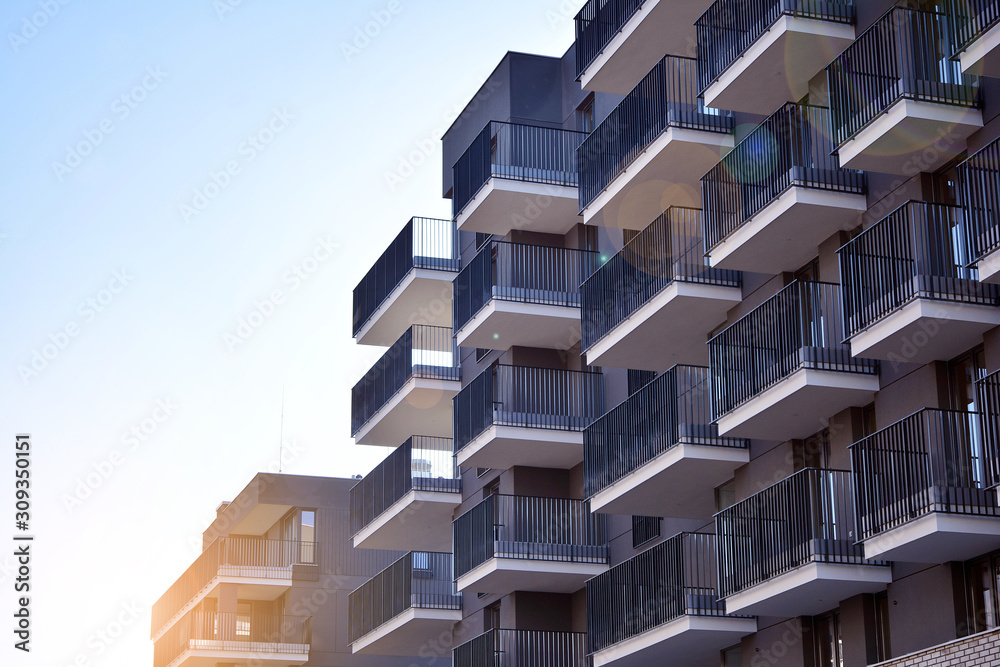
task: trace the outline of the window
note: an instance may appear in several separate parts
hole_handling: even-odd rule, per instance
[[[950,402],[952,409],[970,413],[969,429],[961,428],[954,434],[968,439],[968,443],[949,452],[949,457],[955,457],[955,461],[948,461],[948,471],[954,473],[954,485],[982,489],[985,485],[985,475],[981,434],[978,418],[978,404],[976,388],[976,382],[984,377],[986,373],[983,347],[980,346],[949,362],[948,370]]]
[[[630,395],[637,391],[656,377],[656,373],[653,371],[628,369],[628,394]]]
[[[485,620],[485,629],[488,631],[501,628],[501,604],[499,600],[484,609]]]
[[[476,235],[476,249],[478,250],[482,248],[483,246],[494,238],[493,234],[477,232]]]
[[[425,552],[412,552],[412,569],[426,571],[430,569],[429,558],[429,553]]]
[[[888,599],[887,592],[885,591],[874,595],[875,626],[875,640],[877,660],[882,662],[891,658],[890,648],[889,619],[888,608]]]
[[[736,500],[735,480],[731,480],[715,488],[715,496],[716,512],[720,512],[735,504]]]
[[[722,650],[721,655],[721,667],[742,667],[742,650],[740,644],[732,647]]]
[[[875,406],[874,402],[861,408],[861,420],[862,436],[867,437],[875,433],[877,429]]]
[[[477,467],[476,472],[477,478],[482,477],[488,473],[493,469],[491,468]]]
[[[289,513],[282,521],[281,538],[284,543],[283,549],[286,557],[295,563],[316,564],[316,511],[311,509],[296,509]]]
[[[577,121],[578,129],[583,132],[592,133],[596,126],[595,120],[594,99],[592,92],[577,109]]]
[[[998,609],[997,589],[1000,572],[1000,553],[994,552],[993,554],[967,562],[966,567],[968,628],[966,634],[972,634],[998,627],[997,617]]]
[[[477,363],[480,362],[488,356],[492,350],[485,348],[476,348],[475,359]]]
[[[842,641],[840,631],[839,612],[835,611],[814,618],[814,626],[816,657],[816,666],[821,667],[843,667]]]
[[[632,542],[633,548],[637,548],[642,545],[660,536],[661,532],[661,518],[650,516],[632,516]]]

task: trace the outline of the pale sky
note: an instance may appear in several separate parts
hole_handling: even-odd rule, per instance
[[[439,1],[187,0],[168,2],[9,0],[0,7],[0,88],[3,92],[0,239],[3,350],[0,475],[0,551],[0,664],[17,666],[152,665],[148,608],[196,557],[202,532],[220,501],[231,499],[258,471],[277,469],[284,392],[284,472],[341,476],[367,473],[389,450],[353,445],[350,435],[350,389],[382,351],[355,345],[351,338],[351,290],[411,216],[449,217],[451,205],[441,198],[440,136],[508,50],[561,55],[573,41],[573,17],[584,0]],[[13,649],[14,435],[32,434],[32,653]]]

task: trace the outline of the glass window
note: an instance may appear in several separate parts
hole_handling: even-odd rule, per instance
[[[967,564],[966,569],[968,589],[969,634],[997,628],[997,601],[998,557],[994,556],[975,560]]]
[[[715,488],[716,512],[721,512],[736,503],[735,480],[731,480]]]
[[[884,661],[890,659],[891,655],[890,650],[890,644],[888,604],[888,599],[887,592],[885,591],[874,595],[875,626],[875,638],[877,661]]]
[[[843,667],[842,648],[842,642],[840,634],[839,617],[839,612],[832,612],[815,618],[814,623],[816,647],[816,664],[820,667]]]
[[[740,645],[736,645],[722,651],[721,667],[742,667],[742,650]]]

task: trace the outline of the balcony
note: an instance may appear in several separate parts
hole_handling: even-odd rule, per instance
[[[251,601],[270,601],[277,598],[291,587],[294,581],[315,579],[317,566],[317,543],[309,541],[293,541],[266,539],[259,537],[227,537],[215,540],[153,605],[151,612],[152,637],[155,642],[173,625],[206,598],[218,598],[220,584],[236,584],[240,599]]]
[[[817,247],[836,232],[856,227],[867,207],[867,179],[864,174],[839,167],[829,136],[830,110],[814,106],[786,104],[761,124],[702,178],[706,245],[713,267],[747,270],[770,274],[797,270],[818,254]]]
[[[709,332],[725,320],[726,312],[742,299],[742,275],[738,272],[709,268],[704,257],[700,210],[672,207],[663,213],[590,276],[580,288],[582,303],[582,345],[589,365],[662,371],[678,363],[707,363],[708,356],[706,342]]]
[[[290,665],[303,665],[308,661],[311,641],[311,617],[277,616],[215,612],[190,612],[159,639],[154,646],[154,667],[215,667],[219,664],[250,664],[265,667],[286,667]]]
[[[665,54],[695,54],[697,45],[694,23],[709,6],[712,0],[688,0],[682,3],[665,0],[589,0],[576,16],[576,54],[577,76],[583,89],[619,95],[623,95]]]
[[[714,488],[732,478],[735,469],[749,461],[749,441],[742,439],[720,437],[711,416],[709,368],[676,365],[634,393],[625,401],[592,423],[584,432],[584,473],[585,489],[593,511],[613,514],[710,520],[715,508]]]
[[[520,366],[495,365],[485,370],[465,387],[454,399],[455,458],[458,466],[508,469],[517,466],[570,469],[583,461],[583,429],[603,412],[603,377],[600,373]]]
[[[948,16],[954,17],[955,36],[953,42],[954,52],[958,57],[962,72],[981,75],[985,72],[996,72],[1000,64],[1000,0],[947,0]]]
[[[757,631],[756,619],[727,616],[725,604],[718,599],[715,546],[717,538],[709,534],[681,533],[648,549],[587,582],[588,649],[593,655],[593,666],[638,667],[656,664],[715,664],[721,650],[738,642],[740,638]]]
[[[963,152],[967,137],[983,125],[978,78],[961,72],[960,65],[949,57],[952,52],[945,15],[897,6],[868,29],[827,67],[834,142],[838,148],[840,165],[854,169],[910,176],[918,172],[933,172]]]
[[[451,522],[453,511],[461,502],[461,480],[455,464],[451,439],[420,436],[412,436],[350,490],[350,515],[352,543],[355,548],[395,550],[451,551]]]
[[[525,346],[567,350],[580,341],[580,284],[598,266],[598,255],[593,252],[562,248],[494,241],[489,241],[455,279],[454,321],[455,335],[458,346],[505,350],[513,346]]]
[[[980,281],[990,283],[1000,283],[1000,207],[1000,140],[996,140],[970,157],[958,166],[958,187],[968,232],[968,242],[971,254],[972,265],[976,268]]]
[[[536,232],[564,234],[578,224],[578,175],[576,149],[587,134],[563,129],[490,121],[453,167],[453,217],[459,230],[493,234],[503,237],[515,229]]]
[[[975,413],[925,409],[893,424],[856,443],[851,447],[853,478],[856,494],[858,537],[863,543],[865,557],[911,562],[934,563],[965,560],[1000,547],[1000,506],[995,493],[986,489],[983,442],[981,433],[982,415]]]
[[[713,408],[720,434],[732,437],[757,438],[778,441],[807,437],[820,429],[823,421],[849,407],[868,404],[879,389],[878,363],[868,359],[854,358],[844,341],[839,286],[826,283],[797,281],[789,285],[709,341],[712,374]]]
[[[982,460],[985,485],[989,488],[994,489],[1000,485],[1000,370],[977,380],[976,387],[977,404],[981,411],[981,438],[983,451]]]
[[[462,597],[455,591],[452,575],[452,555],[448,553],[411,552],[405,555],[350,594],[348,602],[349,614],[349,639],[353,653],[407,656],[414,655],[419,647],[433,640],[448,645],[451,640],[453,625],[462,620]]]
[[[459,245],[453,221],[414,217],[406,225],[354,290],[353,336],[359,344],[389,346],[415,322],[451,327],[452,279],[460,268]]]
[[[492,629],[453,649],[452,667],[588,667],[585,633],[521,630]]]
[[[352,389],[352,434],[357,444],[389,446],[402,442],[415,432],[434,437],[452,437],[451,400],[460,388],[460,362],[450,328],[412,325]]]
[[[606,521],[604,516],[591,514],[588,503],[580,500],[503,495],[492,495],[454,520],[455,574],[459,591],[505,595],[517,590],[562,593],[571,593],[583,588],[586,580],[606,570],[608,558]]]
[[[707,108],[697,96],[695,60],[667,55],[658,63],[583,142],[578,151],[580,174],[579,204],[584,223],[610,227],[639,229],[669,206],[700,207],[700,190],[698,178],[734,146],[733,118],[730,112]]]
[[[718,545],[720,597],[725,601],[727,612],[786,617],[817,614],[836,606],[840,601],[856,595],[880,591],[892,580],[890,567],[884,561],[866,561],[855,530],[850,472],[806,468],[715,515]]]
[[[762,115],[770,114],[783,103],[802,99],[809,91],[809,82],[855,38],[855,12],[853,0],[765,0],[749,3],[744,0],[717,0],[697,21],[699,88],[707,105]]]
[[[924,363],[949,359],[980,343],[982,334],[1000,323],[1000,286],[981,283],[975,268],[967,268],[966,246],[960,208],[911,200],[846,244],[839,250],[844,299],[844,316],[852,354],[893,361],[895,365],[902,362]]]

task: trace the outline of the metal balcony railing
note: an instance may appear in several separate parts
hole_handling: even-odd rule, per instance
[[[716,0],[696,23],[698,50],[698,69],[699,95],[710,86],[784,15],[840,23],[853,24],[855,20],[854,0]]]
[[[604,49],[643,4],[646,0],[588,0],[575,17],[576,75],[578,80],[590,64],[602,53]]]
[[[989,374],[978,380],[976,384],[977,400],[981,415],[981,434],[983,451],[982,458],[985,485],[990,488],[1000,485],[1000,370]]]
[[[1000,0],[946,0],[945,5],[947,14],[950,18],[953,28],[953,56],[964,50],[1000,22]]]
[[[587,351],[672,283],[681,282],[737,287],[742,284],[742,273],[735,271],[710,268],[706,259],[702,233],[702,211],[695,209],[672,207],[664,212],[591,275],[580,287],[583,350]]]
[[[202,650],[210,653],[213,659],[219,659],[219,653],[229,654],[234,662],[238,663],[261,653],[296,655],[308,654],[312,639],[311,617],[195,611],[188,614],[177,623],[154,644],[154,667],[165,667],[189,650],[193,651]]]
[[[586,633],[520,630],[493,629],[458,646],[453,649],[453,667],[589,667],[586,651]]]
[[[414,217],[406,225],[353,291],[353,335],[357,336],[359,332],[412,269],[428,269],[456,273],[461,267],[458,239],[454,221]]]
[[[479,191],[492,178],[574,187],[578,186],[578,174],[576,150],[586,133],[555,128],[496,121],[490,121],[453,167],[453,217],[457,218]]]
[[[461,480],[453,455],[453,446],[451,438],[420,436],[413,436],[395,450],[352,488],[350,492],[350,527],[352,536],[356,535],[412,490],[461,493]]]
[[[807,468],[716,514],[720,598],[726,598],[809,563],[823,563],[869,565],[885,565],[880,561],[865,561],[862,545],[857,543],[851,472]]]
[[[587,501],[569,499],[503,495],[492,495],[454,520],[455,576],[460,577],[493,558],[574,563],[606,563],[608,558],[606,515],[591,514]]]
[[[217,576],[223,575],[251,577],[255,579],[290,579],[293,564],[318,564],[317,543],[310,541],[295,541],[247,537],[225,537],[216,540],[210,544],[158,600],[151,609],[152,625],[155,634],[206,586]]]
[[[840,168],[838,159],[830,154],[834,148],[829,135],[830,111],[822,107],[788,103],[780,108],[747,136],[702,178],[705,244],[710,251],[793,186],[845,193],[864,194],[867,189],[867,177],[860,171]]]
[[[977,269],[968,268],[968,250],[960,207],[912,201],[903,205],[847,243],[838,251],[843,285],[843,304],[847,333],[852,337],[913,300],[926,299],[963,303],[997,305],[1000,301],[1000,286],[980,283]]]
[[[986,489],[981,422],[983,417],[977,413],[931,409],[923,409],[855,443],[851,448],[853,478],[857,511],[858,539],[865,540],[931,513],[941,513],[1000,517],[996,494]]]
[[[835,146],[842,146],[902,98],[963,107],[976,107],[980,105],[979,80],[977,76],[962,74],[959,63],[951,59],[953,38],[948,28],[948,17],[944,14],[897,6],[866,30],[827,67],[832,116],[831,125]]]
[[[461,610],[462,598],[455,588],[452,571],[453,559],[450,553],[412,552],[406,554],[349,595],[349,641],[353,643],[371,633],[386,623],[409,609]]]
[[[718,419],[801,369],[807,369],[877,375],[879,368],[877,361],[853,357],[844,337],[840,300],[840,286],[828,283],[795,281],[709,341],[710,366],[712,371],[713,415]]]
[[[970,254],[968,259],[973,262],[977,261],[1000,248],[1000,140],[995,140],[960,164],[957,169],[958,173],[958,190],[965,218]]]
[[[458,393],[453,401],[454,429],[454,445],[456,454],[490,426],[508,426],[569,431],[581,431],[603,412],[603,377],[602,373],[498,364],[487,368]]]
[[[580,174],[579,204],[582,211],[663,133],[672,127],[729,134],[733,129],[732,112],[707,108],[698,96],[695,59],[666,55],[653,68],[580,145],[578,150]]]
[[[710,372],[704,367],[677,365],[665,372],[638,390],[622,403],[592,423],[584,432],[584,477],[586,494],[591,497],[644,466],[662,453],[680,444],[696,444],[746,449],[750,442],[744,439],[720,437],[711,413]]]
[[[356,435],[363,426],[375,416],[406,383],[411,377],[447,380],[461,380],[461,368],[451,328],[420,325],[413,325],[400,337],[352,389],[352,435]]]
[[[580,307],[580,284],[597,268],[599,255],[595,252],[564,248],[506,242],[493,240],[484,245],[454,280],[454,330],[459,331],[484,307],[492,300],[497,300],[571,307]]]

